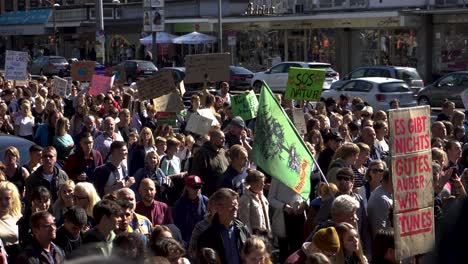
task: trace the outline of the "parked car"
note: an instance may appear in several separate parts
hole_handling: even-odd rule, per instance
[[[59,56],[41,56],[33,61],[29,68],[29,72],[32,74],[44,75],[48,76],[55,75],[61,76],[65,76],[68,71],[69,73],[69,67],[70,65],[66,59],[66,58]]]
[[[317,69],[326,69],[326,75],[323,87],[324,90],[330,88],[331,84],[339,79],[339,73],[334,70],[329,63],[313,62],[282,62],[265,71],[261,72],[255,73],[252,79],[251,84],[255,91],[259,92],[263,81],[265,81],[272,91],[284,93],[288,77],[290,67],[306,68]]]
[[[395,98],[400,99],[401,107],[409,107],[416,106],[417,102],[413,93],[407,83],[401,80],[391,78],[373,77],[366,77],[346,81],[340,86],[335,86],[328,90],[323,91],[321,96],[324,101],[327,98],[331,97],[338,101],[340,95],[345,94],[350,98],[359,97],[373,107],[374,111],[381,110],[386,110],[390,109],[389,102]]]
[[[468,71],[461,71],[447,74],[443,76],[436,81],[419,91],[417,95],[418,104],[423,105],[428,105],[438,107],[442,106],[445,99],[455,102],[456,108],[464,108],[461,95],[468,87]]]
[[[202,90],[204,84],[203,83],[199,83],[185,84],[184,82],[184,85],[186,92],[182,95],[184,103],[184,105],[189,106],[190,106],[191,102],[191,97],[193,94],[198,92]],[[169,71],[173,73],[173,77],[177,86],[180,82],[185,79],[186,74],[185,71],[185,67],[165,67],[160,69],[160,71],[164,72],[165,71]],[[216,94],[216,83],[210,82],[208,84],[208,91],[213,94]]]
[[[0,156],[3,161],[3,159],[5,151],[8,147],[13,146],[17,148],[19,150],[20,154],[20,160],[17,162],[21,165],[22,165],[29,161],[29,149],[31,145],[35,144],[35,143],[26,139],[15,136],[3,134],[4,133],[0,133]]]
[[[243,67],[239,66],[230,66],[230,78],[229,82],[230,90],[246,90],[251,89],[251,81],[254,75],[254,73],[247,69]]]
[[[150,61],[138,60],[128,60],[123,62],[119,65],[122,65],[126,75],[128,85],[129,84],[138,80],[154,75],[158,70],[156,66],[151,62]]]
[[[424,83],[419,74],[415,68],[408,67],[390,66],[366,66],[357,68],[350,73],[345,75],[340,81],[333,83],[332,87],[333,86],[341,86],[342,82],[354,79],[366,77],[379,77],[392,78],[401,80],[405,81],[415,94],[424,87]]]

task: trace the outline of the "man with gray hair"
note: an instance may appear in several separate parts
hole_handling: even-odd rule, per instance
[[[95,150],[99,150],[101,152],[103,159],[104,157],[104,162],[106,162],[109,155],[110,145],[111,147],[112,142],[117,141],[124,141],[121,135],[120,134],[115,132],[115,122],[114,118],[110,117],[106,117],[104,121],[102,134],[101,134],[95,138],[94,147]]]
[[[360,207],[359,202],[353,197],[349,195],[344,194],[339,196],[333,201],[331,209],[331,220],[336,223],[340,223],[345,222],[350,224],[354,226],[357,226],[359,218],[358,217],[357,212]]]

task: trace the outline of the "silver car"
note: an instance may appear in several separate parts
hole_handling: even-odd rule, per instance
[[[61,76],[68,72],[69,67],[69,63],[64,57],[58,56],[43,56],[34,60],[30,66],[29,72],[32,74],[47,75],[57,75]]]
[[[323,100],[331,97],[338,101],[341,94],[347,95],[350,99],[357,97],[361,98],[371,106],[374,108],[374,111],[381,110],[387,111],[390,107],[389,102],[394,99],[399,99],[401,107],[412,107],[418,105],[415,96],[407,83],[401,80],[397,79],[377,77],[368,77],[364,78],[359,78],[343,82],[341,86],[335,86],[328,90],[323,91],[321,96]]]

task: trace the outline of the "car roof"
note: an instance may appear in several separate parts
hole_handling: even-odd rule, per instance
[[[390,78],[382,77],[365,77],[361,78],[353,79],[355,80],[362,80],[375,83],[387,83],[398,82],[403,83],[405,82],[399,79]]]
[[[375,69],[383,69],[385,68],[389,69],[387,68],[400,69],[416,69],[412,67],[398,66],[381,65],[377,66],[362,66],[357,68],[360,69],[358,68]]]
[[[161,70],[176,70],[185,72],[185,67],[163,67],[165,68],[161,68]]]

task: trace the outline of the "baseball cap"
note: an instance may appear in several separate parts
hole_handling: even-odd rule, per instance
[[[245,123],[241,116],[236,116],[231,120],[230,125],[233,125],[238,127],[245,128]]]
[[[202,185],[204,184],[200,177],[195,175],[191,175],[185,178],[185,186],[190,187],[198,185]]]
[[[343,141],[343,139],[340,134],[339,134],[336,132],[330,132],[324,136],[324,141],[327,142],[332,140],[337,141]]]

